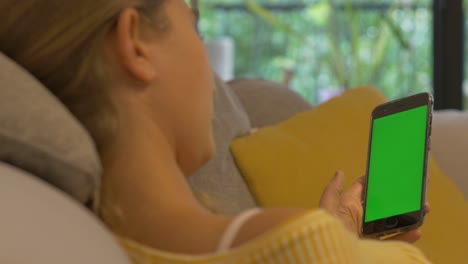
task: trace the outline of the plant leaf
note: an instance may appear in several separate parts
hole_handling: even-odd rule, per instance
[[[304,37],[301,33],[296,31],[277,17],[271,12],[255,2],[254,0],[246,0],[245,3],[246,8],[252,13],[256,15],[263,20],[269,24],[282,31],[285,32],[291,36],[292,36],[299,39],[300,41],[304,41]]]

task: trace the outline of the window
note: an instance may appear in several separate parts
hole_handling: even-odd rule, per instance
[[[464,58],[464,80],[463,84],[464,104],[464,109],[468,111],[468,60]],[[464,26],[463,24],[465,34],[464,37],[465,38],[464,47],[465,57],[467,53],[468,55],[468,44],[467,46],[468,41],[466,41],[466,37],[468,36],[468,21],[465,17],[464,19]],[[464,0],[463,4],[463,8],[464,14],[462,14],[466,16],[466,12],[468,9],[468,0]]]
[[[234,76],[258,77],[286,83],[312,103],[319,103],[344,90],[360,85],[369,84],[378,88],[391,99],[424,91],[432,91],[432,55],[433,51],[432,40],[432,0],[395,1],[371,0],[345,0],[339,1],[321,0],[315,1],[293,0],[256,0],[252,1],[236,0],[226,1],[218,0],[200,2],[202,11],[201,30],[207,41],[227,37],[232,38],[235,48]]]

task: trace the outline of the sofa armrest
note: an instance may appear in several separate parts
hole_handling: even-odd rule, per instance
[[[442,169],[460,189],[468,201],[468,112],[464,112],[452,110],[447,110],[443,111],[435,111],[433,119],[433,127],[432,134],[431,151]]]
[[[257,128],[276,124],[287,119],[297,113],[311,109],[312,107],[308,102],[295,92],[291,90],[287,87],[281,84],[269,81],[256,79],[236,79],[229,82],[229,83],[242,103],[249,117],[253,128]]]

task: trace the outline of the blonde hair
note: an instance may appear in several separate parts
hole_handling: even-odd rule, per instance
[[[117,123],[117,119],[111,99],[106,88],[109,82],[109,75],[103,45],[105,36],[115,24],[120,11],[129,6],[134,6],[140,13],[146,22],[150,22],[165,0],[20,0],[0,0],[0,13],[4,15],[0,27],[0,50],[30,72],[59,98],[85,127],[93,138],[100,153],[114,137]]]
[[[163,33],[171,28],[162,10],[162,5],[168,0],[0,0],[0,14],[4,14],[0,27],[0,51],[14,60],[31,73],[59,98],[62,102],[86,128],[92,137],[101,155],[114,138],[118,123],[116,112],[109,93],[110,74],[108,62],[104,50],[104,40],[106,35],[116,23],[118,16],[123,9],[132,6],[140,13],[143,22],[154,28],[159,33]],[[100,201],[102,189],[97,189],[94,199],[94,210],[110,228],[118,229],[123,221],[123,212],[110,200],[105,197]],[[198,196],[202,203],[213,209],[213,202],[207,195]]]

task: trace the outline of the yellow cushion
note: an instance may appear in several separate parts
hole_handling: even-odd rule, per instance
[[[311,208],[317,207],[321,193],[337,169],[344,170],[348,183],[365,174],[371,111],[378,105],[386,101],[385,97],[375,89],[368,87],[350,89],[342,95],[319,106],[310,111],[301,113],[278,125],[264,128],[248,136],[234,140],[231,147],[237,163],[259,205],[267,207],[280,206],[297,206]],[[432,159],[429,166],[430,178],[428,196],[432,211],[426,218],[426,222],[423,227],[423,238],[416,244],[436,263],[464,263],[468,257],[468,205],[455,185],[441,171]]]

